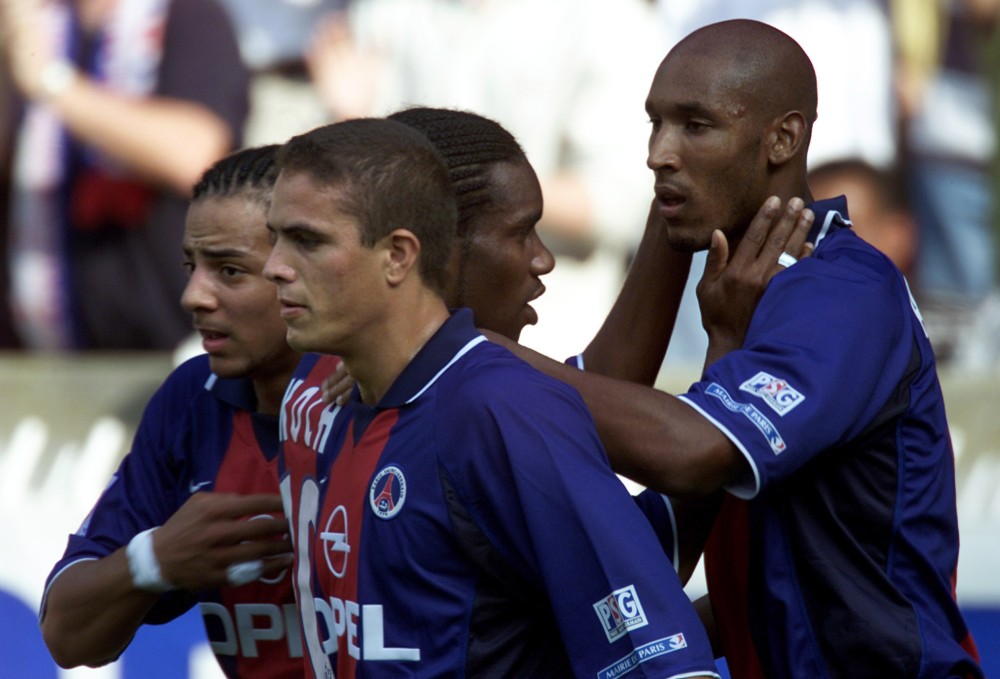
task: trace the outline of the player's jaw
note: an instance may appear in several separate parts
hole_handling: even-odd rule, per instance
[[[674,250],[686,252],[695,252],[707,249],[711,241],[711,228],[706,225],[705,216],[700,208],[704,203],[694,192],[678,182],[658,179],[654,188],[657,212],[663,219],[663,223],[666,228],[669,242]]]

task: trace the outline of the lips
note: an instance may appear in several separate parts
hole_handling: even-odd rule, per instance
[[[283,319],[287,320],[299,316],[305,312],[306,307],[291,301],[285,298],[279,298],[280,308],[280,314]]]
[[[666,219],[672,219],[677,217],[687,200],[685,195],[678,189],[670,185],[662,184],[657,184],[654,189],[659,213]]]
[[[207,353],[214,353],[223,348],[229,338],[229,334],[215,329],[200,327],[196,327],[197,332],[202,336],[202,346]]]

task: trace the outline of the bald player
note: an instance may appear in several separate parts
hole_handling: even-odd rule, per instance
[[[816,217],[809,236],[815,253],[775,275],[759,301],[741,347],[715,341],[701,379],[679,398],[641,385],[580,372],[520,348],[529,361],[575,386],[586,399],[615,470],[671,496],[696,498],[727,491],[704,556],[717,642],[735,678],[868,677],[982,677],[975,646],[953,597],[958,548],[953,454],[932,349],[904,278],[891,261],[852,232],[844,196],[814,202],[806,179],[806,155],[817,110],[816,80],[809,58],[791,38],[766,24],[736,19],[701,28],[680,42],[659,65],[646,102],[651,128],[647,161],[655,176],[656,201],[671,247],[700,251],[724,236],[730,252],[744,237],[760,204],[769,200],[769,210],[801,210],[803,201]],[[699,298],[711,340],[727,296],[720,286],[700,286]]]

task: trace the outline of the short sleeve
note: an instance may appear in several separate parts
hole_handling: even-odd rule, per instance
[[[708,369],[702,380],[680,397],[713,423],[739,448],[751,467],[752,478],[742,479],[729,490],[741,498],[751,498],[768,485],[785,479],[823,451],[858,435],[876,416],[909,366],[914,350],[911,312],[902,282],[889,266],[878,262],[875,254],[854,249],[853,254],[833,253],[825,260],[810,257],[775,277],[759,303],[742,348],[723,357]],[[840,238],[856,239],[856,235],[845,231]]]
[[[470,511],[513,562],[521,565],[547,592],[576,675],[595,676],[621,663],[642,665],[649,676],[717,676],[703,629],[651,525],[611,469],[581,398],[566,385],[526,372],[509,385],[492,378],[491,398],[473,405],[479,411],[474,428],[466,429],[457,445],[485,449],[475,464],[456,471],[461,494],[469,501]]]

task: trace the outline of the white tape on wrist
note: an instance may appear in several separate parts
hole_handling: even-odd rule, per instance
[[[155,527],[141,532],[132,538],[126,548],[126,555],[130,572],[134,586],[138,589],[150,592],[159,593],[171,590],[173,586],[163,579],[153,545],[153,532],[159,527]]]
[[[40,82],[42,95],[45,100],[51,100],[63,94],[75,81],[78,75],[74,66],[68,62],[59,60],[48,63],[43,69]]]
[[[234,563],[227,568],[227,580],[233,586],[239,586],[247,584],[256,580],[262,575],[263,569],[263,562],[260,560],[253,560],[253,561]]]
[[[778,259],[778,264],[786,268],[790,267],[795,264],[798,260],[790,254],[783,252]]]

